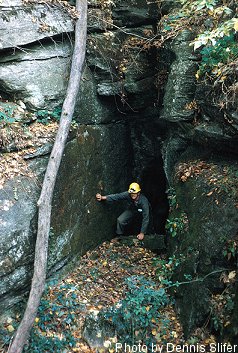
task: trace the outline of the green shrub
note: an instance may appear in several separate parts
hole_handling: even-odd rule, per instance
[[[220,39],[213,45],[206,46],[201,50],[202,60],[199,69],[198,73],[199,77],[203,76],[203,75],[207,74],[215,76],[219,76],[221,74],[220,67],[225,64],[227,64],[233,60],[238,57],[238,48],[237,43],[233,34]]]
[[[0,107],[0,123],[2,122],[6,124],[13,123],[16,121],[16,120],[13,115],[13,108],[9,106],[10,107],[6,106],[4,107]]]
[[[156,284],[150,280],[146,280],[143,276],[132,276],[127,279],[128,290],[125,299],[120,302],[117,306],[109,309],[104,316],[111,321],[115,328],[121,342],[134,345],[133,344],[141,342],[148,345],[153,343],[153,329],[159,325],[161,330],[166,330],[166,329],[170,321],[161,315],[160,310],[172,302],[171,301],[168,295],[163,288],[156,288]]]
[[[179,232],[186,231],[188,230],[188,219],[186,214],[182,212],[180,217],[175,217],[167,219],[166,225],[165,227],[173,238],[177,236]]]
[[[61,112],[62,111],[61,107],[56,107],[53,111],[43,110],[38,110],[36,114],[37,120],[39,122],[46,125],[50,123],[50,121],[58,121],[60,120]]]

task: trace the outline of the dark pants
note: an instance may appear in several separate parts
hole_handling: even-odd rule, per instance
[[[127,210],[126,210],[118,217],[117,222],[117,229],[116,231],[117,235],[124,235],[133,221],[135,227],[139,225],[141,228],[142,214],[136,210],[134,211],[129,209]]]

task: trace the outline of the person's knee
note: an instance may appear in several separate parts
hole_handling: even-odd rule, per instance
[[[117,223],[121,225],[125,225],[126,223],[125,218],[120,216],[117,218]]]

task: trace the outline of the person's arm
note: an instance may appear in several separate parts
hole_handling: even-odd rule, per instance
[[[129,195],[127,191],[125,192],[114,194],[107,195],[105,196],[100,195],[102,194],[97,193],[96,196],[97,201],[100,201],[105,200],[110,202],[114,201],[127,200],[129,199]]]
[[[137,237],[139,240],[143,240],[143,239],[148,227],[150,218],[150,210],[149,203],[147,199],[144,199],[142,203],[142,217],[143,217],[142,221],[141,230]]]

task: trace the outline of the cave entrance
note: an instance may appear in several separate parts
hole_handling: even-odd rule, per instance
[[[152,210],[153,224],[153,231],[158,234],[165,234],[165,226],[169,211],[169,204],[167,194],[166,192],[167,188],[167,181],[164,169],[162,156],[161,155],[152,159],[145,167],[142,172],[141,177],[141,182],[142,190],[144,194],[148,199],[151,205]]]

